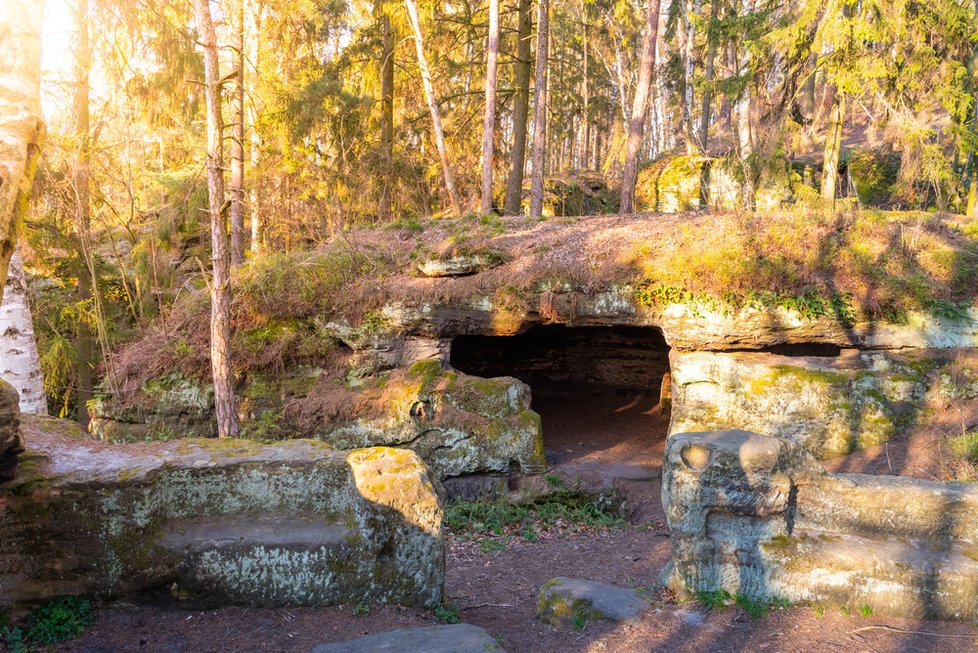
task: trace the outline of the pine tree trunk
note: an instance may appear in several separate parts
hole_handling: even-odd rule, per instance
[[[687,0],[684,4],[684,10],[686,22],[686,38],[684,50],[684,94],[682,106],[682,121],[687,154],[691,155],[695,153],[697,148],[697,143],[694,132],[693,104],[694,98],[693,78],[694,70],[695,42],[695,27],[694,16],[700,15],[702,6],[702,0]]]
[[[379,215],[382,220],[389,220],[391,216],[391,196],[393,188],[393,144],[394,122],[394,35],[389,16],[385,12],[380,15],[382,38],[381,87],[382,117],[381,136],[384,163],[384,176],[379,205]],[[381,2],[381,12],[384,4]]]
[[[716,38],[711,36],[708,31],[708,41],[704,75],[705,82],[701,108],[699,141],[701,149],[705,154],[708,150],[709,136],[709,129],[712,116],[713,91],[712,84],[715,78],[715,64],[717,47]],[[713,26],[717,19],[719,8],[719,0],[712,0],[709,26]]]
[[[548,70],[549,34],[549,19],[550,15],[549,0],[538,0],[538,30],[535,75],[534,137],[533,143],[530,209],[530,216],[537,217],[543,214],[544,179],[546,162]]]
[[[504,213],[517,216],[521,211],[522,191],[524,176],[528,118],[531,66],[532,0],[519,0],[519,16],[517,58],[515,69],[515,85],[516,89],[513,114],[513,143],[504,206]]]
[[[207,136],[207,174],[212,254],[211,305],[211,362],[218,437],[238,437],[239,426],[235,403],[230,345],[230,301],[231,297],[228,237],[224,220],[224,194],[222,128],[219,61],[216,37],[208,0],[195,0],[196,18],[204,57]]]
[[[33,327],[23,263],[19,252],[16,248],[10,261],[4,294],[0,306],[0,376],[17,390],[20,398],[20,412],[32,414],[47,414],[47,408],[42,371]]]
[[[499,23],[499,0],[489,0],[489,25],[487,63],[485,85],[485,107],[483,131],[482,156],[482,175],[481,212],[486,215],[493,210],[492,189],[493,182],[494,150],[494,141],[496,114],[498,63],[500,30]]]
[[[0,4],[0,33],[4,33],[4,48],[18,56],[0,57],[0,179],[5,180],[0,186],[0,298],[7,276],[8,263],[17,243],[17,232],[25,214],[44,131],[40,102],[40,79],[41,39],[44,2],[40,0],[3,0]],[[0,454],[5,444],[0,442]]]
[[[90,303],[92,295],[94,265],[90,265],[90,174],[91,145],[90,140],[90,92],[89,77],[91,66],[89,15],[90,8],[88,0],[78,0],[76,5],[77,39],[75,47],[75,89],[73,101],[75,138],[78,144],[78,158],[75,164],[73,179],[73,189],[76,200],[76,225],[80,240],[76,297],[79,303]],[[94,335],[86,320],[79,320],[75,342],[76,356],[76,378],[77,420],[82,427],[87,429],[90,420],[87,405],[93,394],[93,371]]]
[[[245,241],[244,212],[244,86],[244,0],[234,0],[236,12],[234,23],[236,38],[234,60],[237,67],[232,97],[233,126],[231,144],[231,169],[230,184],[231,266],[237,266],[244,262]]]
[[[590,152],[592,145],[590,100],[589,49],[588,16],[587,3],[582,1],[581,6],[583,61],[582,79],[583,91],[583,121],[582,168],[589,168],[591,159]]]
[[[643,42],[639,78],[634,97],[630,120],[620,200],[620,213],[632,213],[634,207],[634,197],[638,168],[638,156],[642,144],[647,105],[654,67],[660,2],[656,0],[647,0],[647,12]]]
[[[263,249],[264,229],[261,192],[259,187],[257,171],[261,155],[261,135],[257,126],[260,107],[254,93],[250,98],[248,116],[250,131],[250,156],[252,179],[249,195],[249,208],[251,227],[250,250],[252,257],[259,255]],[[261,50],[262,18],[264,10],[261,0],[250,0],[246,15],[251,17],[246,33],[247,39],[246,43],[247,59],[251,64],[255,72],[254,77],[257,81],[259,77]],[[252,81],[253,88],[257,85]]]
[[[457,192],[445,141],[440,112],[435,96],[430,72],[424,52],[424,47],[417,6],[415,0],[404,0],[414,35],[419,68],[426,99],[432,119],[435,141],[442,167],[444,180],[453,210],[456,215],[462,215],[461,204]]]
[[[834,206],[837,192],[838,178],[838,170],[840,158],[842,134],[845,114],[845,94],[836,88],[829,116],[826,134],[823,161],[823,170],[821,196],[826,203],[830,203]]]

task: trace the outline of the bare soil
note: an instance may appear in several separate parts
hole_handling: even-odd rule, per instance
[[[475,542],[451,542],[447,558],[446,601],[457,608],[460,620],[486,628],[511,653],[755,653],[840,653],[961,653],[978,650],[978,625],[971,623],[929,622],[842,613],[833,607],[820,616],[811,607],[791,607],[754,620],[736,607],[710,613],[695,603],[679,604],[653,588],[671,553],[659,496],[659,479],[668,417],[658,412],[658,397],[601,386],[581,386],[571,394],[564,385],[534,386],[534,408],[543,414],[548,455],[556,473],[568,484],[619,489],[632,513],[630,526],[610,532],[544,538],[537,542],[513,541],[503,552],[483,553]],[[353,607],[267,609],[227,608],[203,612],[140,606],[117,606],[100,609],[98,623],[76,640],[57,647],[57,651],[81,653],[139,652],[306,652],[317,643],[350,639],[387,630],[435,624],[436,618],[430,611],[373,605],[367,614],[355,614]],[[654,608],[637,623],[620,625],[592,621],[580,629],[557,629],[535,620],[536,595],[542,583],[560,574],[646,589],[655,598]],[[941,473],[941,454],[935,454],[942,427],[935,426],[901,441],[828,464],[839,471],[893,472],[925,477]]]

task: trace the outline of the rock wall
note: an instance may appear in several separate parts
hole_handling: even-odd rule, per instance
[[[185,440],[153,445],[110,446],[86,439],[48,433],[31,435],[30,449],[22,455],[15,479],[0,486],[0,605],[19,606],[62,595],[85,595],[110,598],[267,606],[376,602],[421,606],[440,601],[445,574],[440,483],[412,451],[380,447],[339,453],[316,441],[298,440],[271,446],[240,440]]]
[[[540,417],[530,409],[530,391],[527,385],[511,377],[484,379],[445,369],[439,360],[430,360],[361,378],[352,367],[342,376],[309,369],[272,379],[264,375],[245,380],[240,389],[240,406],[245,432],[258,436],[316,438],[335,448],[347,450],[378,445],[403,447],[416,451],[441,479],[473,473],[507,473],[514,469],[526,475],[546,471]],[[209,435],[213,433],[213,395],[210,385],[173,375],[148,381],[142,390],[144,400],[119,409],[110,401],[95,401],[92,431],[101,438],[137,440],[147,437]]]
[[[777,600],[856,607],[867,605],[877,612],[920,618],[974,619],[978,612],[978,487],[968,483],[941,483],[897,477],[854,474],[828,475],[803,448],[790,441],[741,431],[675,434],[668,440],[663,473],[663,502],[671,535],[672,561],[664,578],[676,591],[693,593],[722,591],[760,601]]]
[[[931,372],[947,363],[944,352],[932,350],[898,353],[845,350],[836,356],[786,356],[769,353],[745,352],[672,352],[673,409],[670,433],[729,429],[743,429],[789,439],[821,458],[829,458],[883,443],[911,428],[917,420],[932,383]]]

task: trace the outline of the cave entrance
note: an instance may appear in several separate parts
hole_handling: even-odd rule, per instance
[[[668,402],[659,403],[664,375],[669,371],[668,346],[660,330],[653,327],[537,325],[516,336],[458,336],[452,342],[450,363],[458,371],[482,377],[513,376],[528,384],[532,392],[532,409],[541,415],[547,458],[551,465],[595,470],[608,480],[622,477],[637,480],[658,477],[669,421]]]

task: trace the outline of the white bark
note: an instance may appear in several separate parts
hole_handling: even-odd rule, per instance
[[[1,0],[0,5],[0,296],[6,279],[8,261],[16,245],[18,228],[25,211],[44,129],[40,106],[40,68],[41,28],[44,4],[42,0]]]
[[[18,391],[21,413],[47,414],[46,397],[27,293],[26,279],[19,250],[15,249],[10,261],[4,294],[0,307],[0,376]]]

